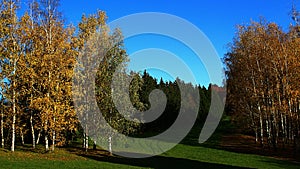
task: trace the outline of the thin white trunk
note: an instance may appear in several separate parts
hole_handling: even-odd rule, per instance
[[[87,153],[89,146],[88,139],[88,135],[86,130],[83,136],[83,147]]]
[[[52,143],[52,151],[56,150],[55,149],[55,143],[56,135],[55,130],[53,130]]]
[[[37,144],[35,138],[35,134],[33,120],[33,113],[31,110],[30,123],[31,127],[32,141],[32,146],[34,150],[36,146],[36,143],[37,145],[39,140],[38,139]],[[34,29],[33,13],[33,10],[34,0],[33,0],[30,5],[30,11],[31,27],[31,31],[35,30]],[[33,51],[30,52],[31,58],[33,55]],[[33,96],[32,92],[31,95],[31,101],[33,97]],[[32,87],[32,91],[34,89],[33,85]],[[31,80],[33,81],[33,77]],[[40,136],[40,133],[39,134]]]
[[[32,141],[32,147],[35,148],[36,147],[35,140],[35,133],[33,123],[33,116],[31,111],[30,122],[31,127]]]
[[[269,119],[268,115],[265,116],[267,116],[265,121],[266,123],[266,127],[267,141],[268,146],[270,146],[271,140],[270,141],[271,136],[271,132],[269,124],[270,122],[269,123]]]
[[[52,38],[51,31],[52,33],[51,14],[51,6],[50,1],[46,1],[48,2],[47,6],[48,18],[48,22],[44,24],[48,24],[46,25],[44,25],[44,30],[46,34],[47,40],[46,45],[47,43],[48,48],[52,50],[51,48],[52,42]],[[49,151],[49,147],[48,132],[48,119],[46,119],[45,126],[45,147],[46,151]],[[47,96],[49,100],[51,100],[50,93],[51,73],[51,69],[49,69],[48,76],[48,89]],[[47,51],[47,54],[52,55],[52,51]],[[52,68],[52,60],[50,63],[50,67]],[[47,111],[47,115],[48,117],[49,116],[48,112]]]
[[[56,114],[58,114],[57,110],[56,101],[53,103],[55,104],[54,107],[54,113],[53,120],[54,126],[52,130],[52,151],[56,150],[55,149],[55,145],[56,133],[55,129],[56,131],[56,116],[55,118]],[[56,92],[58,92],[59,84],[60,83],[57,83],[56,88]]]
[[[20,133],[22,145],[25,145],[24,138],[24,134],[22,128],[20,128]]]
[[[15,95],[15,91],[13,88],[13,112],[12,127],[12,140],[11,151],[14,152],[15,150],[15,130],[16,114],[16,110]],[[13,82],[13,86],[15,86],[15,82]]]
[[[36,143],[36,145],[38,145],[40,140],[42,129],[39,130],[41,131],[39,131]]]
[[[82,146],[85,150],[85,144],[86,146],[85,139],[85,132],[83,135],[83,144]]]
[[[292,101],[288,100],[289,114],[289,125],[288,126],[289,130],[288,128],[289,132],[289,141],[291,144],[292,141],[292,136],[293,138],[292,134],[293,136],[292,129],[292,119],[293,121],[292,112],[291,102]]]
[[[4,116],[4,112],[3,103],[2,105],[1,120],[1,147],[4,148],[4,132],[3,130],[4,126],[3,128]]]
[[[108,141],[108,149],[111,156],[112,154],[112,136],[109,136]]]
[[[52,138],[52,151],[56,150],[55,149],[55,143],[56,135],[55,128],[53,129]],[[54,121],[54,125],[56,121],[56,120],[54,116],[54,120],[53,118]]]
[[[283,148],[285,144],[285,136],[286,138],[285,134],[286,135],[285,131],[285,127],[284,120],[282,113],[281,113],[280,117],[281,115],[281,124],[282,132],[282,136]]]
[[[14,152],[15,150],[15,132],[16,114],[16,93],[15,89],[16,85],[16,81],[14,78],[17,69],[16,46],[16,42],[14,38],[13,33],[15,31],[15,27],[14,23],[16,23],[16,16],[14,16],[13,8],[15,4],[14,2],[10,1],[10,15],[13,17],[11,18],[13,23],[10,28],[10,36],[12,39],[13,43],[13,47],[11,52],[12,56],[11,56],[13,60],[13,70],[12,74],[14,75],[11,80],[12,80],[12,103],[13,109],[12,116],[13,114],[12,121],[12,134],[11,151]]]
[[[261,132],[260,130],[261,138],[261,145],[264,145],[264,136],[263,132],[264,134],[263,127],[263,121],[261,113],[260,116],[260,128]]]
[[[48,151],[49,151],[49,146],[48,133],[47,128],[48,126],[46,125],[48,125],[46,120],[45,127],[45,150]]]
[[[256,126],[255,131],[255,142],[257,145],[258,141],[258,128]]]
[[[89,147],[88,135],[86,133],[85,135],[85,151],[87,151]]]
[[[49,144],[48,137],[45,133],[45,150],[48,151],[49,151]]]
[[[45,147],[46,151],[49,151],[49,147],[48,132],[48,119],[46,119],[45,126]],[[49,70],[48,74],[48,78],[50,84],[51,78],[51,73]],[[47,97],[50,99],[48,100],[52,99],[50,97],[50,93],[48,90]],[[47,111],[47,116],[48,116],[49,116],[48,112]],[[47,89],[50,90],[50,89],[51,88]],[[52,65],[51,62],[50,64]],[[47,117],[45,117],[47,118],[49,118]]]
[[[86,123],[85,127],[84,138],[84,147],[86,152],[87,152],[89,147],[88,134],[88,126]],[[86,114],[86,118],[87,120],[87,116]]]
[[[12,128],[12,141],[11,145],[12,143],[11,147],[11,151],[14,152],[15,150],[15,126],[16,116],[14,113],[13,117]]]

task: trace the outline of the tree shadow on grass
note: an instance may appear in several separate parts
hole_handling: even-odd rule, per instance
[[[291,161],[281,160],[275,159],[269,158],[271,159],[265,160],[266,159],[262,160],[262,162],[271,164],[272,165],[275,167],[275,166],[281,168],[297,169],[299,169],[300,167],[300,162],[295,161]]]
[[[146,158],[137,159],[135,158],[126,158],[118,156],[109,156],[102,153],[98,154],[88,153],[80,153],[82,154],[77,154],[77,155],[94,160],[118,164],[122,164],[131,166],[142,167],[161,169],[171,168],[174,169],[179,169],[186,168],[190,169],[203,168],[216,168],[220,169],[233,168],[243,168],[241,167],[236,167],[228,165],[219,164],[204,162],[202,162],[194,160],[179,158],[161,156],[157,156]]]

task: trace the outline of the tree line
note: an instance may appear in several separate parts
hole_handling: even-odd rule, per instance
[[[207,87],[198,85],[194,85],[190,83],[186,83],[177,77],[175,81],[165,81],[161,78],[160,80],[154,78],[146,71],[144,71],[141,77],[142,84],[140,90],[139,89],[140,101],[142,102],[146,109],[150,109],[149,97],[150,93],[155,89],[159,89],[163,91],[167,98],[167,102],[164,111],[160,117],[154,121],[149,123],[144,124],[141,126],[143,133],[155,135],[164,131],[172,125],[176,119],[180,110],[181,102],[181,95],[185,92],[180,90],[179,85],[181,85],[192,90],[199,92],[200,99],[198,115],[197,122],[203,123],[206,119],[207,115],[209,111],[211,98],[211,92],[212,88],[217,86],[211,84]],[[190,96],[190,100],[186,100],[191,107],[193,104],[194,99],[195,101],[195,96]]]
[[[0,114],[1,148],[10,147],[11,151],[15,151],[16,142],[22,144],[32,144],[33,148],[42,143],[47,151],[54,151],[56,146],[62,146],[70,144],[75,137],[83,140],[83,147],[88,150],[90,137],[93,133],[85,125],[81,126],[79,119],[83,119],[86,125],[96,118],[85,116],[84,111],[90,108],[85,105],[79,108],[79,112],[74,109],[73,99],[77,97],[84,97],[84,89],[79,88],[77,94],[72,90],[74,79],[74,68],[77,73],[76,82],[83,85],[87,82],[79,79],[89,79],[89,74],[79,74],[88,68],[83,65],[94,61],[89,56],[96,50],[103,49],[100,64],[96,69],[95,88],[97,104],[104,117],[116,131],[129,135],[144,135],[148,133],[162,132],[170,126],[177,117],[180,106],[180,94],[178,83],[198,91],[201,98],[199,113],[199,120],[205,119],[209,109],[210,97],[210,87],[207,88],[186,83],[178,78],[173,82],[158,81],[151,76],[146,71],[141,74],[132,72],[128,74],[126,65],[129,61],[124,45],[122,34],[119,29],[112,30],[106,25],[107,17],[104,11],[99,11],[89,16],[83,15],[78,26],[66,25],[63,19],[63,15],[59,12],[59,0],[34,0],[28,4],[24,14],[17,14],[21,3],[17,0],[1,0],[0,5],[0,66],[1,84],[0,89],[1,109]],[[168,99],[165,111],[159,119],[147,124],[127,120],[119,113],[112,100],[111,84],[113,80],[113,74],[117,71],[126,74],[126,78],[132,79],[129,87],[130,100],[116,99],[125,102],[131,102],[136,109],[144,111],[150,108],[149,95],[153,89],[161,89],[166,95]],[[111,149],[113,133],[102,127],[103,130]],[[113,92],[120,92],[124,84],[120,84]]]

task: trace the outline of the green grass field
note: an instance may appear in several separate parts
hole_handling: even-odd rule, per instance
[[[39,147],[36,151],[29,148],[20,148],[15,152],[13,153],[5,149],[0,149],[0,168],[3,169],[26,168],[76,168],[126,168],[200,168],[268,168],[272,169],[281,168],[300,168],[300,162],[285,161],[269,157],[254,155],[237,153],[221,150],[213,147],[217,147],[218,138],[223,129],[219,129],[217,133],[211,138],[209,142],[203,145],[198,145],[195,143],[196,137],[192,137],[191,135],[197,135],[198,130],[193,130],[189,136],[183,142],[167,152],[161,155],[144,159],[131,159],[115,156],[108,156],[106,152],[99,150],[91,150],[87,153],[85,153],[79,148],[64,148],[58,149],[54,152],[46,153],[42,151],[43,147]]]
[[[280,168],[299,168],[300,164],[295,162],[277,160],[277,159],[261,156],[236,153],[204,147],[179,144],[179,145],[162,155],[144,159],[130,159],[119,157],[112,157],[94,154],[84,153],[77,155],[65,149],[56,150],[54,153],[48,153],[42,154],[34,152],[29,152],[19,151],[12,153],[6,150],[0,150],[0,168],[4,169],[23,168],[102,168],[273,168],[271,169]]]

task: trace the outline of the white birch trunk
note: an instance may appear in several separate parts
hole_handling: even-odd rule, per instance
[[[267,141],[268,146],[270,146],[270,133],[269,122],[268,117],[265,119],[266,127]],[[268,116],[268,115],[267,114],[267,116]]]
[[[112,136],[109,136],[108,141],[108,149],[111,156],[112,154]]]
[[[45,150],[48,151],[49,151],[49,145],[48,134],[47,131],[48,133],[47,128],[48,126],[46,125],[48,125],[46,120],[45,129]]]
[[[258,141],[258,128],[256,126],[255,131],[255,142],[257,145]]]
[[[16,110],[15,95],[15,90],[13,90],[13,112],[12,127],[12,140],[11,151],[14,152],[15,150],[15,130],[16,114]],[[12,86],[15,86],[15,82],[13,82],[14,85]]]
[[[86,146],[85,141],[85,132],[83,135],[83,144],[82,146],[85,150],[85,144]]]
[[[38,145],[40,140],[42,129],[39,130],[41,131],[39,131],[36,143],[36,145]]]
[[[56,135],[55,128],[53,129],[52,138],[52,151],[56,150],[55,149],[55,143]],[[53,118],[54,121],[54,125],[56,121],[56,120],[54,116],[54,120]]]
[[[55,149],[55,144],[56,134],[54,129],[52,139],[52,151],[56,150]]]
[[[25,145],[24,138],[24,134],[22,128],[20,130],[21,142],[23,146]]]
[[[261,138],[261,145],[264,145],[264,136],[263,132],[264,134],[263,127],[263,121],[261,113],[260,116],[260,128],[261,132],[260,130]]]
[[[86,133],[85,135],[85,151],[87,151],[89,147],[88,135]]]
[[[286,136],[285,131],[284,119],[282,113],[281,114],[281,124],[282,132],[282,136],[283,148],[285,145],[285,136],[286,138],[285,134]]]
[[[33,123],[33,116],[31,111],[30,122],[31,129],[32,139],[32,146],[35,150],[36,145],[35,140],[35,133]]]
[[[49,144],[48,137],[45,133],[45,150],[48,151],[49,151]]]
[[[4,133],[3,128],[4,128],[3,124],[4,120],[4,112],[3,103],[2,105],[1,120],[1,147],[4,148]]]

